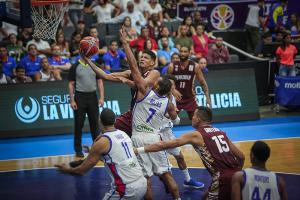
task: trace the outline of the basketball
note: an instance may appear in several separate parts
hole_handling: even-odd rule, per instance
[[[81,54],[85,55],[86,57],[90,57],[98,53],[99,49],[99,41],[98,39],[94,37],[88,36],[89,37],[84,37],[80,42],[79,49]]]

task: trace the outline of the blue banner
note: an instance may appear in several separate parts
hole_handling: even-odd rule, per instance
[[[275,100],[277,104],[288,107],[300,107],[300,77],[286,77],[279,76],[275,77]]]

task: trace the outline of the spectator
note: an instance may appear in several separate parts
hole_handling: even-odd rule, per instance
[[[191,48],[191,53],[194,53],[193,46],[193,42],[191,38],[187,36],[188,28],[186,25],[180,25],[179,28],[178,34],[176,38],[175,39],[175,44],[177,49],[179,49],[183,46],[188,47],[190,50]]]
[[[52,46],[56,45],[60,47],[61,56],[68,57],[70,57],[69,43],[70,42],[66,41],[66,39],[63,33],[60,33],[56,35],[56,41],[53,45],[52,43]]]
[[[45,57],[41,59],[41,64],[40,62],[41,68],[41,70],[35,74],[35,78],[34,76],[35,81],[45,82],[46,81],[52,81],[59,80],[59,78],[54,76],[53,68],[49,63],[48,58]]]
[[[286,33],[282,31],[277,31],[275,34],[275,42],[279,42],[282,43],[283,37],[283,35]]]
[[[145,19],[143,15],[139,10],[135,10],[134,8],[134,4],[130,1],[128,1],[127,6],[127,11],[125,11],[121,14],[119,16],[115,17],[110,20],[111,23],[119,23],[123,22],[124,18],[126,17],[130,17],[132,24],[132,26],[137,32],[139,35],[141,32],[141,28],[146,25],[147,21]]]
[[[123,59],[127,60],[125,53],[120,49],[119,50],[117,41],[113,40],[114,41],[111,41],[108,52],[103,56],[104,68],[106,71],[115,70],[120,70],[121,68],[121,60]]]
[[[91,26],[89,31],[89,35],[98,39],[99,41],[99,54],[103,55],[104,54],[107,52],[107,48],[105,40],[101,37],[99,37],[99,34],[97,28],[95,26]]]
[[[257,55],[260,57],[261,57],[265,56],[263,54],[263,49],[265,44],[269,44],[272,43],[272,34],[269,32],[267,32],[263,34],[262,37],[261,41],[259,43],[256,48],[255,53]],[[274,52],[272,52],[272,57],[274,54]]]
[[[162,37],[161,40],[162,46],[163,48],[159,50],[158,49],[157,55],[159,63],[159,66],[164,67],[171,63],[171,56],[175,53],[179,53],[178,49],[174,48],[170,48],[169,46],[169,42],[168,37]]]
[[[20,28],[19,26],[18,31],[17,37],[18,41],[22,41],[22,46],[25,47],[26,47],[28,42],[31,40],[32,40],[32,28]],[[26,49],[28,49],[27,47]]]
[[[161,5],[159,4],[157,0],[149,0],[149,1],[146,6],[146,19],[149,20],[149,18],[150,18],[152,14],[158,14],[159,18],[159,20],[162,24],[163,20],[163,14]]]
[[[146,40],[149,39],[151,40],[152,46],[152,47],[155,51],[157,48],[157,44],[155,40],[151,38],[150,37],[149,33],[149,29],[147,27],[143,27],[141,31],[141,35],[136,39],[130,42],[130,46],[133,48],[136,48],[136,51],[139,52],[144,50],[144,45]]]
[[[70,60],[61,56],[61,51],[59,46],[58,45],[54,45],[52,48],[52,55],[53,55],[49,60],[50,65],[52,66],[54,70],[54,74],[57,79],[58,80],[62,80],[61,74],[62,70],[69,70],[71,66]]]
[[[163,15],[164,19],[165,19],[169,21],[176,20],[177,16],[177,4],[176,0],[167,0],[163,1],[162,5],[163,11]]]
[[[229,52],[226,46],[223,45],[223,39],[220,37],[219,36],[216,40],[214,45],[209,49],[208,62],[208,63],[213,64],[218,64],[227,63],[229,60]]]
[[[29,44],[28,47],[28,54],[21,59],[20,64],[23,68],[24,67],[26,74],[26,76],[32,76],[32,77],[41,69],[40,64],[40,62],[41,58],[39,57],[38,56],[37,48],[35,44]]]
[[[162,24],[161,23],[159,20],[159,18],[158,14],[155,13],[151,15],[149,20],[147,26],[149,30],[149,34],[151,38],[153,38],[158,39],[160,28]]]
[[[192,36],[193,44],[193,46],[196,58],[206,57],[208,56],[209,44],[214,43],[215,41],[210,39],[208,35],[205,32],[205,27],[202,25],[197,25],[196,28],[196,34]]]
[[[9,84],[11,83],[11,78],[3,73],[3,66],[1,62],[0,63],[0,85]]]
[[[8,52],[6,47],[5,46],[1,46],[0,49],[0,62],[3,68],[3,73],[7,76],[11,77],[11,78],[15,76],[16,75],[15,70],[15,69],[17,66],[17,64],[14,58],[9,56],[8,57]]]
[[[205,21],[204,17],[203,19],[200,11],[195,11],[193,14],[193,21],[192,26],[193,24],[194,29],[196,29],[196,26],[199,25],[204,25],[206,31],[208,28],[208,23],[207,18]]]
[[[275,32],[279,30],[284,26],[283,21],[284,14],[285,16],[287,12],[287,0],[281,0],[277,3],[273,4],[269,13],[268,20],[268,27],[270,32]]]
[[[300,31],[300,19],[297,13],[292,13],[290,16],[290,18],[288,22],[288,28],[291,32],[291,36],[294,37],[292,36],[296,36],[298,35],[299,37]]]
[[[79,44],[82,38],[82,34],[79,32],[74,32],[72,36],[72,39],[70,45],[70,49],[71,57],[75,57],[79,55]]]
[[[86,26],[84,21],[83,20],[79,20],[77,23],[75,30],[73,34],[76,32],[78,32],[84,37],[89,35],[89,31]]]
[[[7,47],[8,55],[12,57],[18,62],[19,62],[24,53],[23,50],[22,46],[22,42],[17,40],[17,35],[13,33],[8,36],[8,42]]]
[[[195,29],[192,23],[192,17],[190,16],[186,16],[183,21],[182,24],[185,25],[186,25],[187,29],[187,36],[189,37],[193,37],[191,36],[196,34]]]
[[[113,15],[114,16],[118,16],[120,13],[120,9],[113,4],[109,3],[108,0],[98,0],[99,5],[96,6],[92,8],[93,11],[97,17],[97,22],[98,24],[103,23],[109,23]]]
[[[138,37],[137,35],[137,31],[136,31],[134,27],[133,29],[131,22],[131,18],[129,17],[125,17],[123,22],[122,24],[125,29],[127,33],[127,41],[130,42],[133,40],[134,40]]]
[[[294,58],[298,51],[294,45],[290,44],[291,40],[291,35],[287,33],[283,36],[283,40],[282,45],[277,48],[276,53],[277,58],[277,62],[280,63],[279,74],[281,76],[296,76],[296,72],[294,64]]]
[[[22,66],[20,65],[16,67],[16,76],[13,80],[12,78],[12,83],[17,84],[21,83],[25,83],[32,82],[32,79],[29,77],[25,75],[27,73],[25,68]]]
[[[175,47],[175,45],[173,39],[170,35],[170,34],[169,30],[167,26],[161,26],[160,31],[159,39],[160,38],[158,41],[158,45],[159,49],[162,49],[163,48],[161,42],[161,38],[163,37],[167,37],[168,39],[169,48],[171,49]]]
[[[26,48],[28,49],[30,44],[35,44],[36,48],[37,46],[37,51],[38,55],[44,56],[45,55],[49,55],[51,54],[51,50],[50,46],[48,42],[36,37],[34,38],[28,42]],[[27,70],[26,71],[27,73]]]
[[[135,11],[139,11],[140,12],[145,16],[146,14],[147,2],[146,4],[145,0],[133,0],[134,7]]]
[[[266,30],[264,18],[264,0],[258,0],[256,5],[250,5],[250,6],[247,18],[245,23],[245,27],[247,36],[247,51],[253,53],[259,42],[260,35],[259,30],[262,27],[265,32]]]
[[[70,0],[68,6],[69,6],[68,10],[68,14],[71,21],[74,27],[75,27],[78,22],[78,21],[83,19],[83,1],[81,0]]]

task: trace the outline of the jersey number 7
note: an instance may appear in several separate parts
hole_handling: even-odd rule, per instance
[[[146,121],[148,124],[150,121],[153,117],[156,112],[156,110],[152,108],[149,108],[150,115],[149,116]]]

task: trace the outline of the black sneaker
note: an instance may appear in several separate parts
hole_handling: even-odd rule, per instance
[[[75,156],[76,154],[76,158],[77,157],[83,158],[84,156],[85,155],[81,152],[76,152]]]
[[[82,164],[84,160],[74,160],[76,161],[71,161],[69,164],[70,167],[74,168]]]

